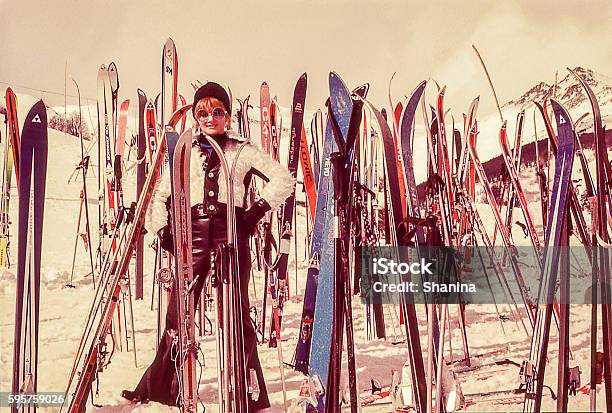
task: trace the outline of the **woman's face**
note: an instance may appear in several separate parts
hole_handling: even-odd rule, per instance
[[[229,124],[230,116],[226,111],[222,103],[216,99],[211,99],[203,98],[196,106],[195,117],[201,129],[206,135],[215,136],[223,134]]]

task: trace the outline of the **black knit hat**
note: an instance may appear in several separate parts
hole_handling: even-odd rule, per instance
[[[198,102],[203,98],[209,97],[217,99],[222,102],[227,112],[231,115],[231,100],[227,92],[224,87],[217,83],[209,81],[198,89],[195,93],[193,102],[192,111],[195,116],[195,109]]]

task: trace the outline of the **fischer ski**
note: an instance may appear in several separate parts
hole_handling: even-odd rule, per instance
[[[38,377],[38,354],[40,286],[44,211],[45,201],[48,144],[47,115],[45,104],[41,100],[34,104],[25,118],[20,148],[19,213],[17,283],[12,390],[13,394],[24,393],[36,393]],[[13,404],[10,411],[17,412],[19,407]],[[27,410],[36,412],[35,405]]]

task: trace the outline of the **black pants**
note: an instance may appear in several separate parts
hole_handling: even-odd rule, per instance
[[[173,284],[166,317],[166,325],[154,360],[145,372],[135,390],[143,401],[149,400],[172,406],[176,406],[179,391],[175,361],[177,357],[177,350],[173,344],[173,338],[171,334],[177,331],[178,323],[176,285]],[[237,209],[237,247],[241,293],[243,334],[247,370],[255,369],[260,390],[260,394],[257,402],[249,401],[249,407],[251,411],[262,409],[270,406],[266,387],[260,362],[258,357],[256,332],[250,318],[248,288],[250,276],[251,262],[249,243],[249,235],[245,232],[241,224],[241,211]],[[194,276],[199,276],[194,291],[194,300],[197,308],[202,290],[206,283],[210,266],[210,252],[216,250],[219,244],[225,242],[227,238],[225,215],[217,215],[211,219],[199,217],[192,217],[192,247]],[[240,334],[240,332],[231,332],[231,334]]]

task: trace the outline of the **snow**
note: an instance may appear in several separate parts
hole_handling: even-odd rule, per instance
[[[94,291],[89,273],[89,255],[85,252],[82,240],[78,239],[73,281],[75,288],[65,287],[71,279],[72,260],[80,202],[81,179],[79,174],[69,182],[69,178],[80,159],[80,144],[77,138],[49,129],[49,156],[43,245],[40,330],[40,358],[38,387],[40,391],[64,391]],[[87,408],[101,412],[168,412],[177,410],[155,403],[134,406],[120,397],[121,390],[134,387],[155,355],[156,312],[151,310],[152,263],[154,252],[145,246],[145,298],[133,303],[137,358],[135,367],[133,353],[124,350],[115,352],[111,363],[101,374],[96,403],[104,406],[98,409]],[[506,335],[502,333],[492,305],[469,305],[467,309],[467,337],[474,366],[507,357],[519,363],[528,356],[530,341],[517,323],[505,322]],[[386,385],[390,384],[392,370],[400,370],[408,357],[405,343],[392,344],[403,339],[402,327],[389,322],[393,307],[386,306],[388,340],[365,341],[364,312],[357,296],[353,301],[353,323],[355,330],[359,391],[367,390],[371,377]],[[282,329],[284,361],[290,362],[299,333],[302,298],[308,264],[305,258],[305,209],[298,207],[298,252],[289,256],[291,298],[285,305]],[[14,319],[15,287],[15,265],[9,269],[0,270],[0,302],[6,309],[0,313],[0,371],[11,372]],[[457,381],[462,383],[464,393],[480,392],[514,388],[519,385],[518,368],[511,366],[485,367],[475,373],[457,374]],[[571,342],[574,359],[570,364],[580,366],[584,383],[588,382],[590,367],[590,306],[574,304],[571,308]],[[214,337],[207,336],[199,340],[205,365],[198,394],[209,412],[217,411],[217,375]],[[277,350],[261,345],[258,349],[274,411],[284,411]],[[499,120],[492,117],[480,121],[481,136],[479,146],[482,161],[500,153],[497,145],[481,143],[495,138]],[[88,199],[92,229],[92,245],[97,245],[97,165],[92,164],[88,177]],[[520,174],[528,195],[532,214],[541,233],[537,185],[533,170],[526,168]],[[462,341],[455,306],[450,306],[452,357],[447,344],[445,356],[457,360],[463,357]],[[302,376],[285,367],[286,387],[291,411],[299,411],[298,394]],[[553,327],[545,382],[555,388],[558,351],[556,347],[557,333]],[[492,403],[477,403],[464,411],[521,411],[521,404],[503,405]],[[125,204],[135,199],[135,167],[125,174]],[[11,199],[12,245],[16,252],[18,197],[14,195]],[[257,296],[252,292],[252,304],[261,308],[263,275],[256,272],[253,277]],[[570,410],[588,410],[589,396],[580,394],[570,398]],[[423,306],[417,306],[423,350],[427,350],[425,313]],[[492,232],[494,221],[487,205],[478,204],[486,229]],[[19,117],[23,119],[28,108],[37,99],[19,94]],[[11,376],[3,373],[0,377],[0,389],[11,389]],[[91,127],[94,123],[95,106],[82,110]],[[425,175],[423,157],[417,160],[417,181]],[[515,225],[514,238],[518,244],[529,245]],[[389,412],[390,405],[368,407],[369,412]],[[415,144],[415,155],[424,153],[424,138]],[[545,397],[544,409],[554,409],[554,401]],[[128,125],[133,125],[134,103],[132,103]],[[422,126],[417,125],[416,137],[424,137]],[[492,370],[491,377],[483,379],[477,375]],[[259,143],[257,128],[253,125],[253,139]],[[153,237],[147,233],[144,246],[151,244]],[[586,108],[581,107],[575,110],[576,119]],[[513,120],[514,108],[504,115]],[[600,385],[598,399],[601,405],[603,389]],[[284,121],[285,129],[290,122],[286,111]],[[92,161],[97,159],[95,147],[91,153]],[[516,220],[522,217],[517,207],[515,214]],[[574,177],[579,176],[579,164],[574,171]],[[587,269],[586,263],[573,263]],[[63,114],[63,107],[53,109]],[[286,131],[280,147],[287,138]],[[607,109],[606,120],[611,117]],[[498,350],[499,354],[486,354]],[[16,262],[16,253],[11,258]],[[297,278],[294,272],[297,264]]]

